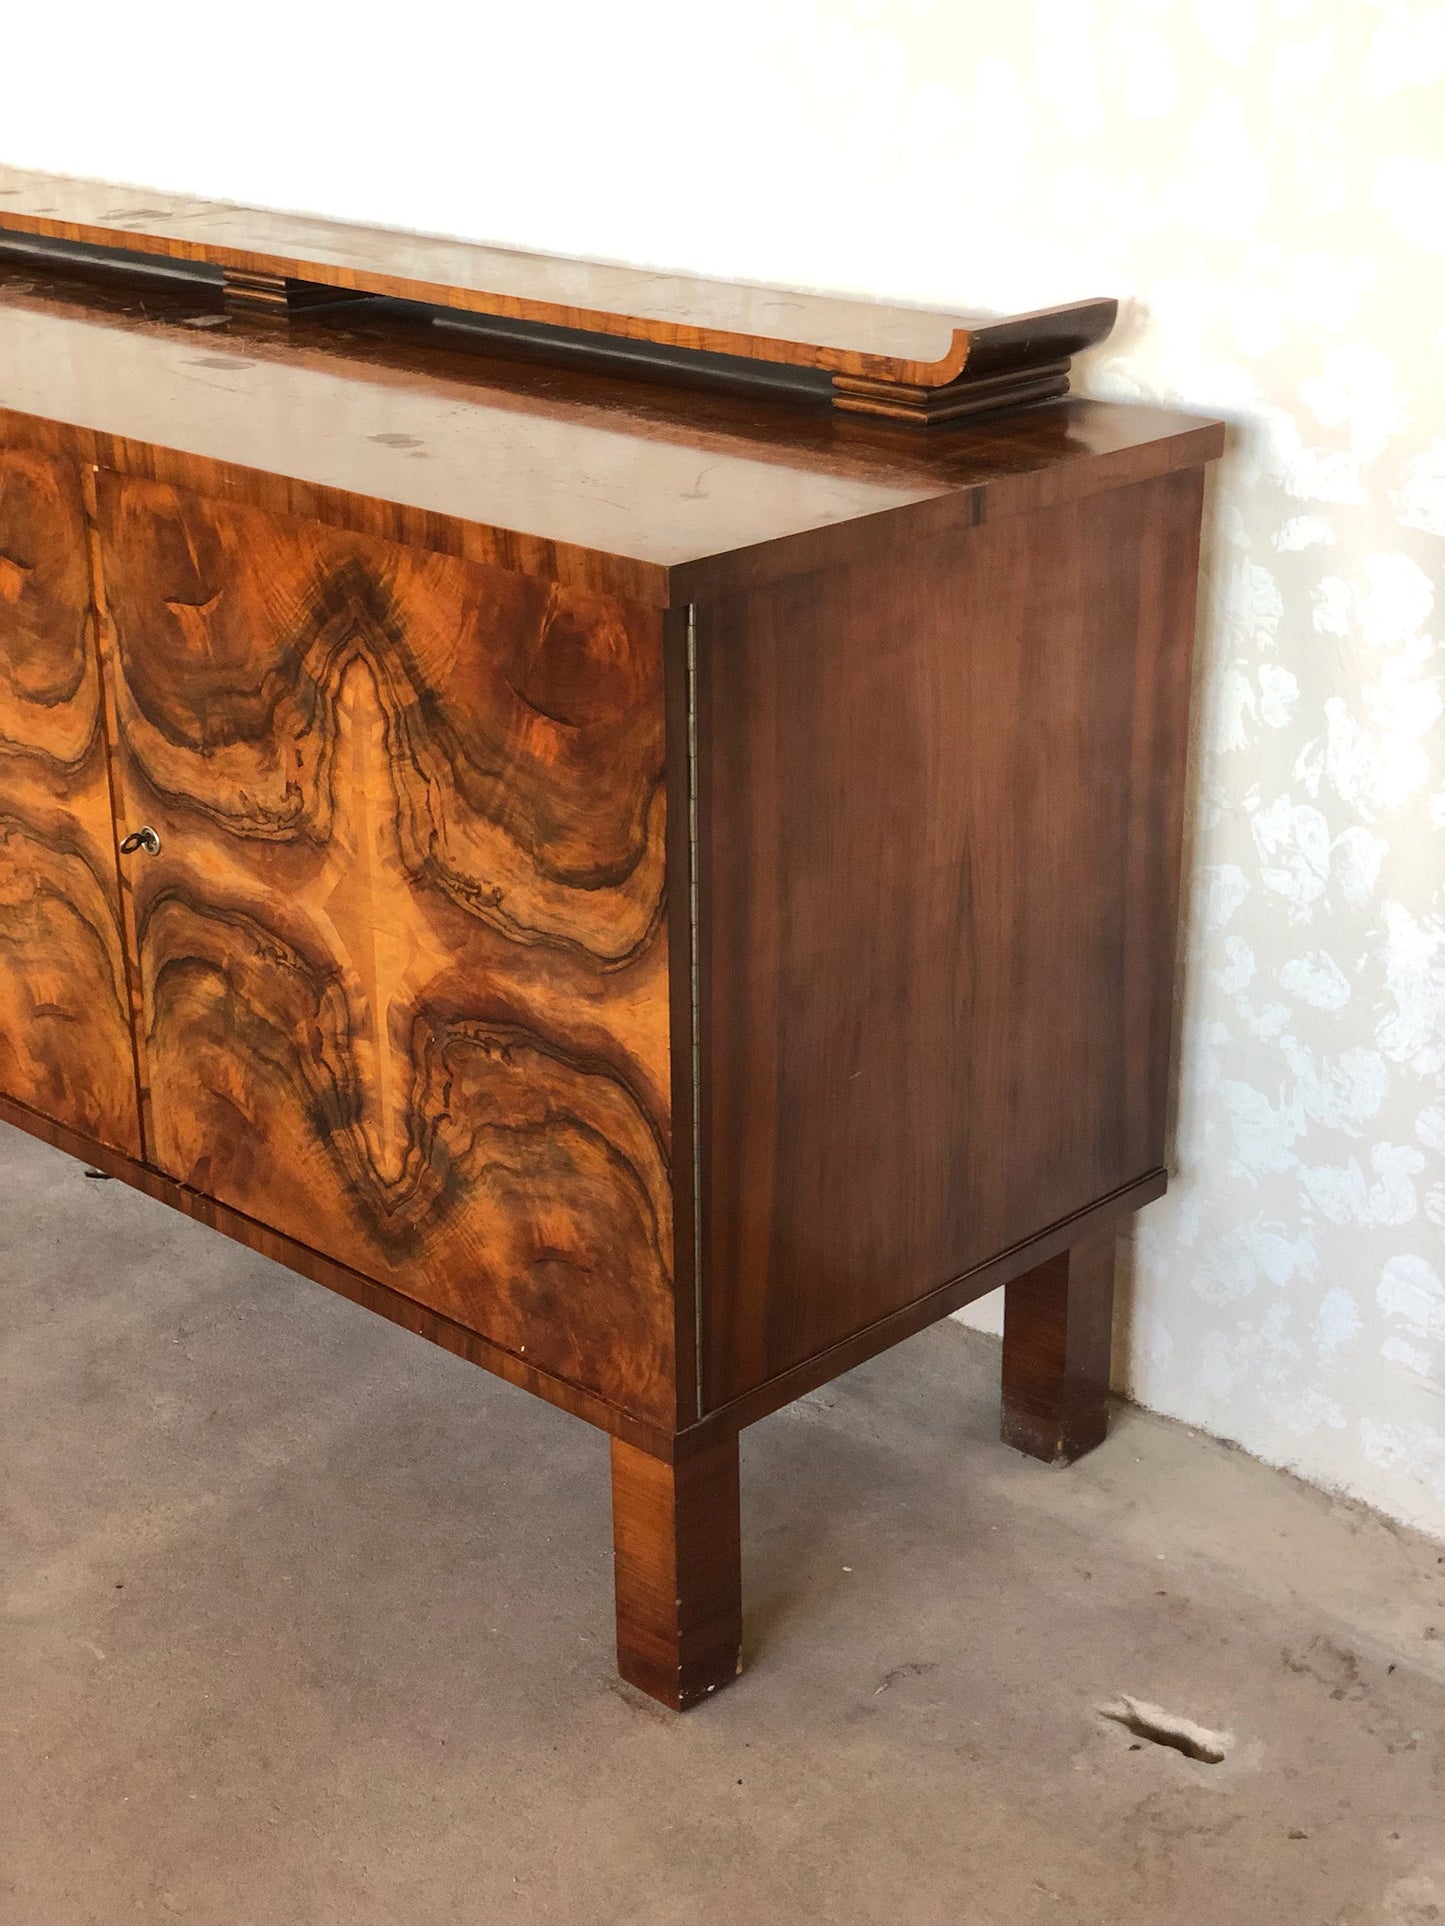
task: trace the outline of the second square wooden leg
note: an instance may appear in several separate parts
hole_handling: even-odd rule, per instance
[[[618,1666],[622,1678],[674,1710],[694,1704],[731,1680],[741,1667],[741,1590],[738,1437],[734,1433],[714,1436],[698,1447],[679,1446],[675,1462],[656,1458],[615,1438],[611,1442]]]
[[[1081,1243],[1010,1282],[1005,1288],[1002,1435],[1005,1443],[1049,1463],[1070,1463],[1102,1441],[1106,1433],[1112,1325],[1115,1239],[1113,1230]]]

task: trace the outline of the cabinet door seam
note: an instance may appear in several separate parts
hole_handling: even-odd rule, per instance
[[[141,1162],[152,1163],[152,1136],[148,1077],[144,1048],[144,1013],[134,901],[118,848],[125,831],[119,768],[119,713],[114,684],[115,656],[105,588],[100,539],[96,464],[83,460],[79,465],[86,531],[90,604],[88,625],[97,666],[100,700],[100,723],[105,754],[124,961],[130,1014],[130,1035]]]

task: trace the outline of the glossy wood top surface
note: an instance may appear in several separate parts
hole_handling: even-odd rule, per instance
[[[106,289],[48,279],[0,261],[0,408],[85,430],[529,538],[548,552],[513,564],[547,574],[561,553],[616,559],[628,567],[590,573],[592,585],[663,604],[743,584],[743,564],[776,576],[823,564],[814,538],[846,539],[849,523],[931,501],[960,523],[1207,460],[1220,451],[1218,426],[1157,409],[1072,401],[932,434],[835,415],[823,405],[715,395],[453,348],[430,327],[399,339],[367,321],[364,303],[337,319],[279,327],[207,313],[197,296]]]
[[[1112,324],[1117,304],[1098,298],[1026,316],[949,315],[858,300],[661,273],[208,201],[0,166],[0,228],[276,274],[547,324],[926,386],[952,381],[978,348],[1066,356],[1102,338]]]

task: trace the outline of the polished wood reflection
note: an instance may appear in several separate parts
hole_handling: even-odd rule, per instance
[[[1172,411],[1071,400],[975,426],[927,434],[793,404],[683,390],[484,356],[428,332],[404,337],[354,322],[275,329],[149,293],[144,298],[72,284],[43,286],[0,265],[0,435],[33,437],[106,466],[257,503],[279,511],[666,608],[847,562],[861,519],[896,516],[895,531],[958,531],[1213,458],[1220,429]]]

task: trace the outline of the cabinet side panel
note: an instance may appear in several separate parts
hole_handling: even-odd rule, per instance
[[[706,1407],[723,1404],[1163,1165],[1190,665],[1203,473],[1197,469],[974,530],[954,540],[861,553],[855,565],[702,607],[697,614]]]
[[[0,1090],[46,1116],[133,1157],[141,1153],[111,805],[91,610],[86,528],[78,467],[39,449],[0,445]]]
[[[416,1299],[536,1365],[643,1415],[672,1415],[673,1331],[662,638],[658,612],[148,483],[101,475],[99,515],[127,812],[160,832],[161,853],[136,859],[133,886],[155,1165],[181,1181]]]

